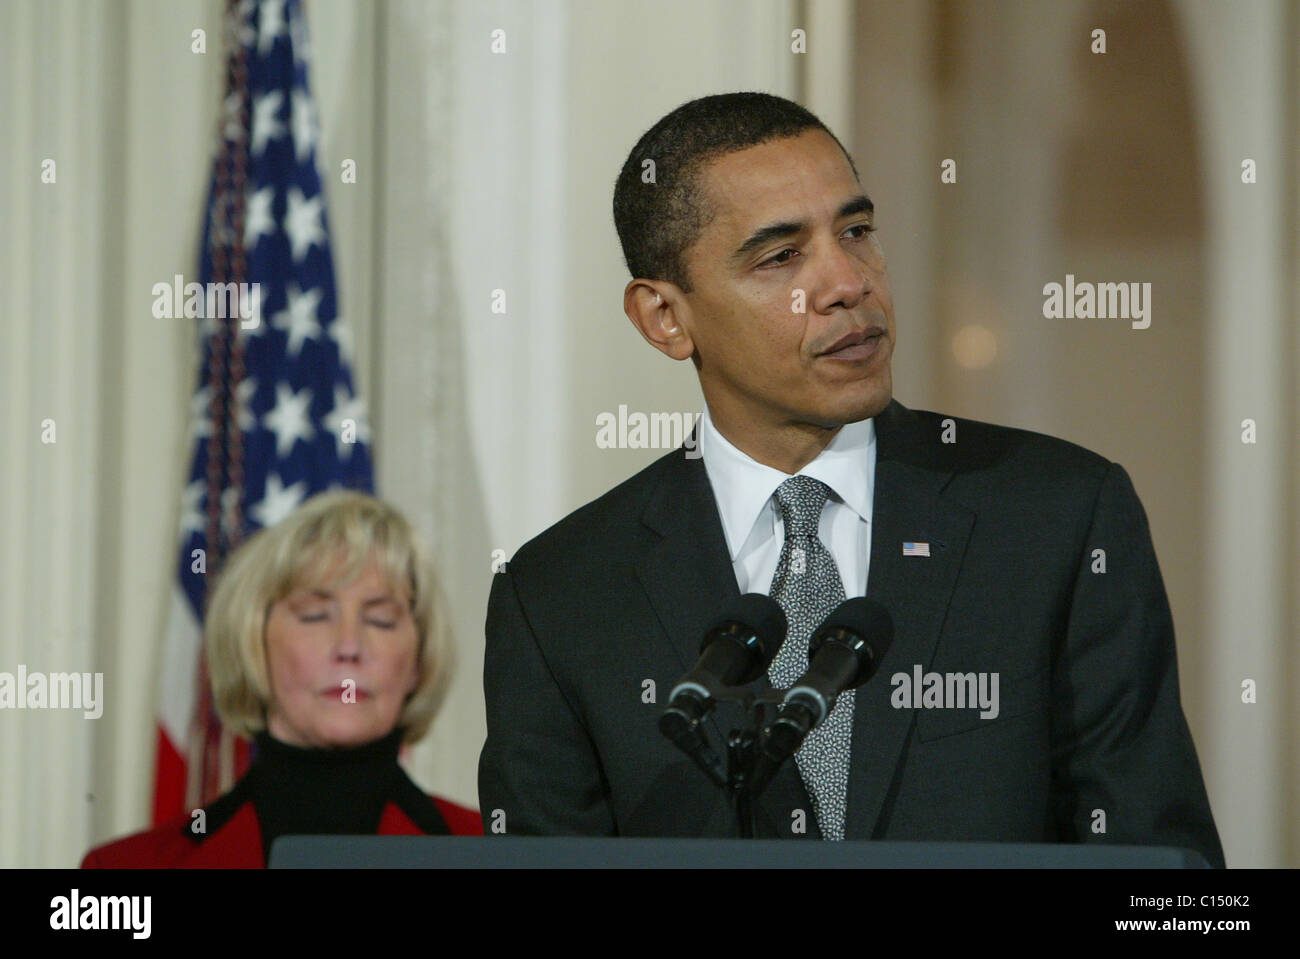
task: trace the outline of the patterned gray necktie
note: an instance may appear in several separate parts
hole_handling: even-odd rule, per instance
[[[784,522],[784,542],[770,592],[786,614],[789,623],[787,637],[770,666],[769,679],[775,688],[789,688],[808,667],[808,642],[815,628],[846,598],[839,570],[818,534],[821,513],[830,491],[824,483],[800,474],[785,480],[774,494]],[[844,840],[854,691],[842,692],[829,716],[809,734],[794,756],[824,839]]]

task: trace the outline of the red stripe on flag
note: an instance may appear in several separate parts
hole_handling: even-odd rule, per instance
[[[155,778],[152,824],[156,826],[185,814],[186,764],[180,753],[171,742],[162,726],[157,725],[157,738]]]

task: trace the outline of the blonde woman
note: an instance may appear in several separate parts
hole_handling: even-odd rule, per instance
[[[398,750],[426,733],[445,693],[450,662],[445,606],[420,542],[399,512],[369,495],[338,490],[313,497],[277,526],[258,532],[231,555],[214,590],[205,623],[205,640],[215,708],[226,727],[255,741],[254,758],[247,775],[203,812],[93,849],[83,861],[83,867],[264,866],[275,837],[293,834],[482,834],[480,814],[420,791],[398,764]]]

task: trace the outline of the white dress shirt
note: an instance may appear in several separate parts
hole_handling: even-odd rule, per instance
[[[716,501],[740,592],[769,594],[784,540],[784,523],[773,493],[790,475],[759,463],[730,443],[713,424],[706,406],[700,418],[699,448]],[[847,598],[866,595],[869,568],[876,443],[873,418],[844,425],[825,449],[799,472],[825,483],[832,490],[820,518],[819,537],[837,564]]]

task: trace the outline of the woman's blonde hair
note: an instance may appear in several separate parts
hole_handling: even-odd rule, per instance
[[[271,606],[299,587],[348,585],[373,559],[391,588],[407,591],[418,638],[417,666],[420,681],[397,719],[407,743],[420,739],[427,731],[445,696],[452,666],[448,607],[424,546],[405,518],[393,507],[372,496],[354,491],[329,491],[314,496],[278,524],[254,534],[229,556],[220,574],[205,617],[205,641],[214,705],[223,723],[234,732],[249,737],[264,729],[271,697],[264,630]]]

